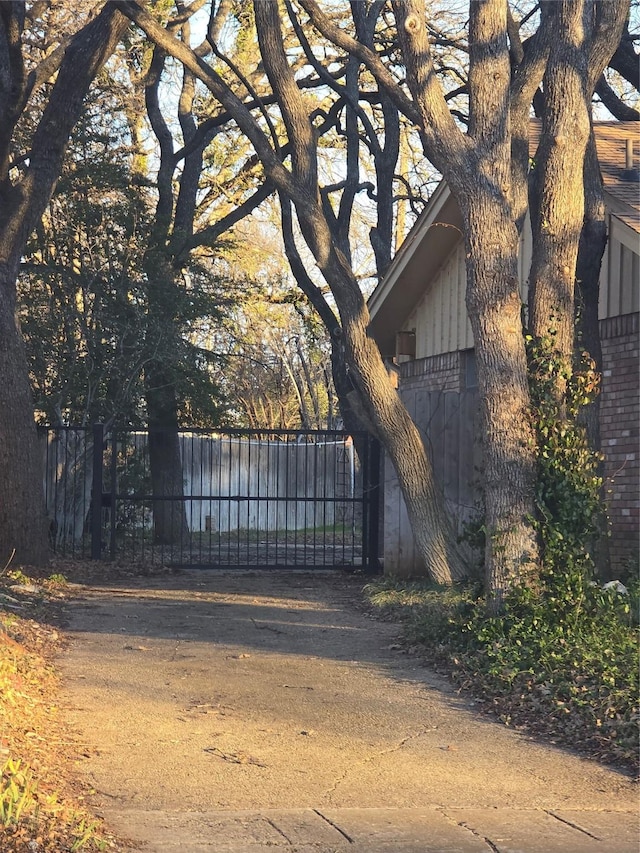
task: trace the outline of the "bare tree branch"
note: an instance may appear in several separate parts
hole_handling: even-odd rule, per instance
[[[595,92],[609,112],[619,121],[640,121],[640,112],[627,104],[615,93],[603,75],[600,78],[595,88]]]

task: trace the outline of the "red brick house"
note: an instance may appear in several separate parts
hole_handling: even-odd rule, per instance
[[[445,183],[441,182],[396,256],[389,270],[369,300],[371,332],[398,374],[399,392],[423,432],[431,449],[435,475],[460,529],[477,511],[481,461],[477,423],[477,400],[473,338],[465,306],[465,263],[459,210]],[[611,531],[612,570],[618,572],[638,555],[640,511],[639,489],[640,467],[639,427],[640,193],[637,170],[640,129],[637,123],[603,122],[596,125],[597,148],[605,187],[609,240],[601,271],[599,316],[603,356],[601,427]],[[407,575],[420,570],[404,505],[393,470],[388,465],[385,474],[385,572]],[[524,302],[531,257],[531,233],[526,225],[521,244],[520,277]],[[637,161],[627,163],[630,149]]]

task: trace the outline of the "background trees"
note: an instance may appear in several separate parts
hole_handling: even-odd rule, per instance
[[[60,179],[40,223],[26,245],[18,282],[18,310],[26,346],[38,420],[44,423],[83,425],[112,422],[115,417],[131,423],[144,422],[141,375],[144,362],[145,320],[145,289],[141,264],[145,236],[149,229],[148,213],[138,188],[131,182],[131,147],[117,123],[119,106],[104,87],[94,87],[71,139]]]
[[[531,425],[526,355],[517,274],[518,243],[527,203],[528,125],[531,105],[542,82],[542,96],[537,98],[544,129],[536,178],[544,188],[542,205],[547,212],[558,207],[562,191],[556,170],[563,143],[574,132],[572,114],[586,107],[554,96],[563,74],[588,94],[619,44],[627,11],[626,2],[565,2],[544,5],[539,25],[524,42],[505,1],[471,2],[468,34],[469,72],[458,91],[448,91],[438,81],[427,12],[422,2],[393,3],[393,17],[383,3],[363,3],[340,7],[344,15],[352,14],[348,25],[312,0],[300,0],[306,17],[289,5],[286,9],[302,48],[312,26],[332,48],[331,69],[351,68],[358,84],[350,90],[340,77],[346,113],[357,126],[367,127],[359,108],[363,100],[387,106],[383,139],[390,146],[399,111],[418,127],[426,155],[445,177],[463,213],[468,260],[467,305],[475,338],[486,447],[487,583],[496,600],[515,579],[537,574],[540,558],[533,522],[536,442]],[[383,367],[366,334],[367,312],[355,279],[348,246],[331,231],[338,214],[322,191],[317,141],[319,111],[304,97],[283,46],[282,22],[276,2],[256,3],[254,13],[263,65],[279,109],[278,135],[261,125],[226,82],[186,46],[171,38],[137,2],[121,0],[118,6],[144,29],[148,36],[185,64],[221,102],[251,141],[270,180],[295,207],[301,233],[333,295],[339,313],[341,343],[349,377],[367,419],[384,442],[398,472],[418,545],[434,578],[444,580],[464,571],[431,485],[428,463],[418,434],[392,392]],[[575,278],[575,249],[581,225],[582,204],[571,211],[577,224],[570,237],[559,228],[549,235],[564,251],[562,268],[552,262],[553,287],[570,287]],[[396,41],[401,50],[384,53],[373,40],[379,32]],[[588,134],[588,116],[581,126],[578,173]],[[557,309],[572,329],[572,305],[566,299]],[[536,275],[533,291],[533,300],[542,301],[542,276]],[[331,90],[325,74],[307,54],[308,63]],[[469,121],[466,134],[456,121]],[[455,102],[461,95],[466,117]],[[279,137],[286,132],[286,152]]]
[[[114,392],[101,383],[102,367],[135,392],[128,413],[174,434],[181,418],[216,411],[216,364],[198,330],[204,314],[232,308],[231,300],[214,291],[222,237],[269,196],[278,193],[284,249],[296,281],[326,327],[334,383],[346,426],[365,425],[382,438],[398,472],[419,547],[434,579],[446,582],[465,574],[464,561],[439,501],[419,432],[400,404],[367,329],[368,319],[362,285],[384,274],[404,226],[402,215],[433,164],[445,177],[462,210],[468,259],[467,305],[476,343],[485,433],[488,585],[496,597],[517,578],[536,574],[541,560],[533,523],[536,443],[531,424],[526,356],[517,279],[517,246],[531,189],[536,255],[532,277],[531,314],[535,334],[544,335],[553,316],[559,351],[569,362],[573,347],[573,292],[582,220],[582,154],[589,151],[590,96],[596,87],[620,111],[632,108],[611,76],[604,89],[602,71],[610,61],[632,86],[634,75],[624,23],[629,5],[622,0],[567,0],[524,9],[521,23],[504,0],[472,1],[468,29],[430,13],[421,2],[347,2],[327,7],[312,0],[290,2],[158,4],[149,10],[135,0],[112,0],[94,21],[103,42],[83,86],[112,49],[124,28],[116,8],[140,25],[146,36],[128,34],[113,78],[127,95],[114,126],[129,146],[126,167],[114,161],[102,186],[111,216],[122,220],[100,249],[89,228],[70,229],[61,216],[64,181],[34,243],[24,288],[35,286],[35,274],[46,271],[47,290],[32,291],[70,341],[58,351],[76,377],[78,352],[88,393],[74,398],[89,419]],[[312,360],[296,351],[303,336],[295,333],[250,356],[288,376],[301,422],[316,420],[323,406],[310,387],[331,388],[323,374],[310,383]],[[38,112],[22,121],[8,187],[12,192],[38,162]],[[157,452],[158,493],[177,493],[177,443]],[[85,192],[72,189],[64,202],[68,210],[105,225],[85,182]],[[7,48],[19,80],[20,15],[3,11]],[[528,129],[532,103],[544,122],[541,146],[530,174]],[[598,220],[597,188],[587,168],[588,220]],[[82,186],[81,158],[71,156],[68,180]],[[72,311],[61,312],[62,279],[74,292]],[[50,95],[71,87],[64,62]],[[23,243],[39,216],[31,215],[30,226],[13,216]],[[37,340],[30,311],[22,314],[29,340]],[[43,359],[38,366],[44,391],[53,387]],[[363,212],[368,241],[356,236],[355,222]],[[310,314],[295,300],[306,335]],[[135,219],[136,247],[117,255],[132,237]],[[285,420],[292,414],[291,399],[279,408]],[[579,140],[568,162],[566,139]],[[62,417],[61,401],[50,410]],[[250,348],[236,339],[227,346]],[[76,119],[81,97],[75,93]]]
[[[292,290],[263,292],[255,284],[251,289],[251,296],[232,308],[223,329],[217,331],[212,346],[227,353],[218,378],[233,406],[234,423],[256,429],[338,429],[341,423],[331,376],[330,347],[323,329],[317,318],[296,292]]]
[[[282,163],[282,147],[272,129],[264,129],[230,87],[186,45],[170,36],[155,19],[136,3],[120,2],[119,7],[142,27],[151,39],[182,62],[216,97],[251,141],[270,181],[277,187],[281,195],[293,201],[302,235],[332,293],[341,325],[332,328],[333,337],[338,338],[352,389],[365,417],[373,430],[382,438],[398,472],[415,532],[433,577],[446,582],[465,573],[464,565],[444,510],[438,499],[428,459],[419,433],[395,393],[377,348],[367,334],[368,318],[364,298],[347,258],[335,243],[319,190],[316,134],[311,119],[312,112],[310,99],[302,97],[284,51],[278,8],[271,3],[255,4],[254,11],[262,59],[282,116],[282,129],[286,131],[291,160],[291,171]]]

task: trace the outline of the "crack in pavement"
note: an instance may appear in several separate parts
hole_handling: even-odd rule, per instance
[[[475,837],[486,844],[491,852],[492,853],[502,853],[496,845],[491,839],[475,830],[473,828],[463,821],[458,821],[447,813],[446,809],[438,809],[439,813],[452,824],[468,831]]]
[[[341,835],[346,839],[349,844],[355,843],[353,838],[332,820],[323,814],[320,810],[316,809],[311,810],[316,814],[323,820],[327,823]]]
[[[455,824],[459,827],[467,830],[474,836],[486,844],[492,853],[500,853],[500,849],[487,837],[476,831],[469,826],[463,822],[458,822]]]
[[[292,840],[278,827],[276,823],[267,816],[265,816],[266,822],[283,837],[290,846],[294,846]]]
[[[598,841],[602,840],[600,837],[593,834],[587,830],[563,817],[549,810],[545,810],[545,813],[551,817],[569,826]]]
[[[348,776],[353,773],[356,769],[400,750],[407,743],[437,729],[437,727],[430,727],[413,734],[407,736],[394,746],[378,752],[372,755],[368,756],[344,770],[341,776],[334,782],[333,786],[324,792],[323,798],[328,798],[330,802],[332,797],[340,785],[344,783]]]

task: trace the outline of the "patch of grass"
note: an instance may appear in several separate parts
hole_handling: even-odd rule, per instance
[[[585,583],[576,595],[551,594],[549,589],[516,589],[507,597],[502,615],[489,616],[477,589],[460,587],[444,589],[423,583],[385,579],[365,586],[365,596],[379,614],[404,621],[407,643],[422,646],[428,659],[474,695],[503,722],[551,737],[553,742],[567,744],[597,758],[637,770],[640,713],[638,687],[639,636],[637,618],[640,589],[636,581],[626,595]]]

